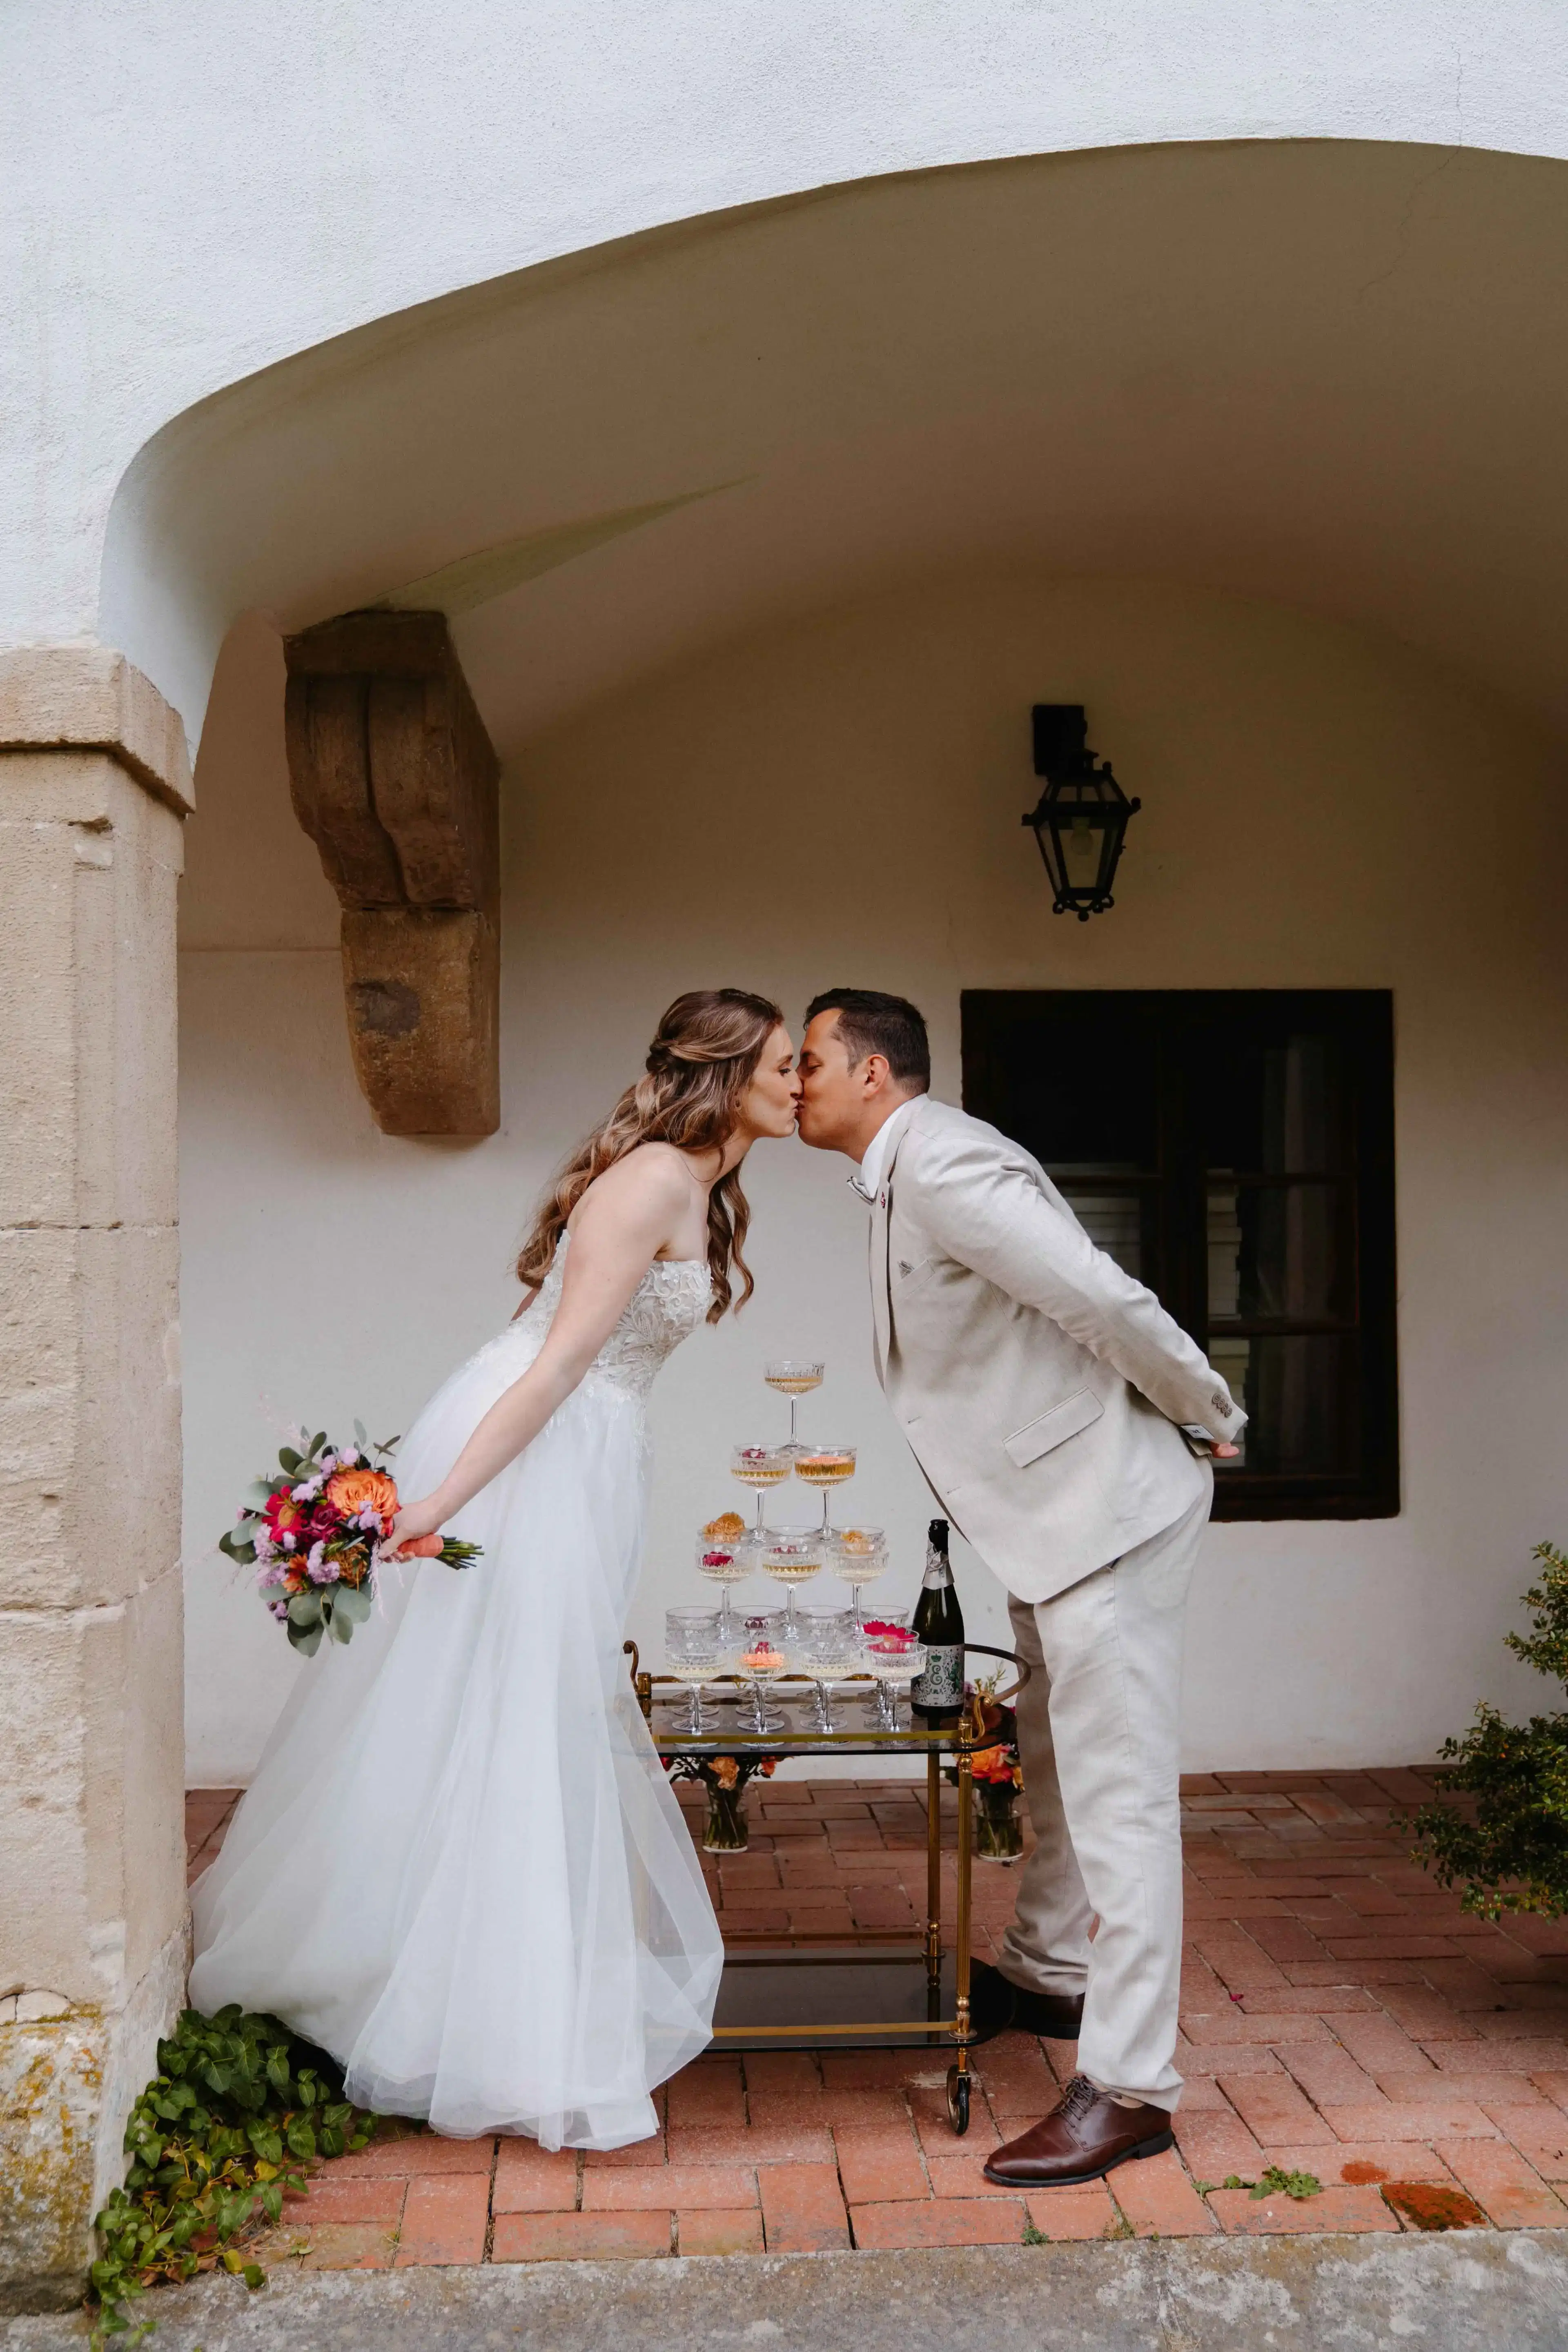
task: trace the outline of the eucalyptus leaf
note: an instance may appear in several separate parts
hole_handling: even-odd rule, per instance
[[[279,1449],[278,1457],[282,1468],[291,1475],[297,1473],[301,1464],[302,1456],[294,1448],[286,1446]]]
[[[271,1498],[276,1485],[282,1482],[269,1480],[256,1480],[247,1488],[244,1500],[258,1510],[263,1510]]]
[[[333,1639],[345,1646],[352,1639],[353,1628],[353,1620],[335,1605],[329,1620]]]
[[[322,1616],[322,1601],[321,1592],[313,1588],[293,1594],[287,1606],[289,1622],[304,1629],[321,1623]]]
[[[367,1447],[369,1443],[364,1425],[356,1418],[353,1424],[353,1431],[356,1443],[362,1451]]]
[[[290,1644],[306,1656],[313,1656],[320,1646],[322,1637],[322,1629],[320,1623],[305,1631],[289,1622],[286,1629]]]
[[[374,1604],[371,1593],[364,1586],[357,1587],[340,1585],[334,1597],[334,1614],[342,1614],[353,1624],[364,1623],[371,1615]]]

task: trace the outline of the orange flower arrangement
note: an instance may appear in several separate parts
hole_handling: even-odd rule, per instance
[[[365,1468],[340,1468],[326,1481],[325,1495],[331,1506],[346,1518],[355,1517],[367,1509],[375,1513],[384,1529],[395,1517],[399,1499],[395,1482],[385,1471]]]
[[[373,1607],[374,1568],[400,1507],[396,1483],[384,1465],[396,1440],[373,1447],[357,1422],[355,1446],[329,1445],[325,1432],[279,1452],[279,1473],[258,1481],[236,1527],[219,1539],[219,1549],[236,1562],[257,1566],[257,1585],[270,1613],[285,1625],[291,1644],[310,1655],[329,1631],[339,1643],[347,1643]],[[439,1559],[456,1570],[479,1556],[477,1545],[432,1534],[400,1548],[410,1557]]]

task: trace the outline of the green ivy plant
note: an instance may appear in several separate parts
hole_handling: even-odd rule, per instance
[[[1404,1826],[1416,1834],[1414,1854],[1446,1886],[1463,1882],[1462,1907],[1495,1920],[1506,1911],[1560,1916],[1568,1912],[1568,1712],[1536,1716],[1525,1726],[1510,1725],[1496,1708],[1482,1703],[1464,1738],[1445,1741],[1441,1753],[1455,1768],[1445,1776],[1445,1794],[1405,1818]],[[1542,1566],[1539,1580],[1523,1596],[1535,1630],[1528,1636],[1508,1633],[1507,1645],[1537,1670],[1568,1687],[1568,1555],[1544,1542],[1531,1555]],[[1456,1793],[1475,1801],[1462,1810],[1448,1801]]]
[[[205,2264],[220,2264],[259,2289],[266,2274],[229,2242],[258,2216],[278,2223],[286,2189],[304,2189],[307,2166],[366,2145],[376,2119],[347,2104],[331,2064],[270,2016],[243,2012],[236,2003],[208,2018],[189,2009],[158,2048],[159,2073],[135,2103],[124,2143],[132,2161],[126,2180],[95,2219],[104,2252],[90,2268],[90,2289],[100,2309],[91,2341],[99,2352],[109,2336],[128,2331],[127,2303],[152,2284],[187,2279]],[[134,2336],[149,2333],[153,2323],[142,2322]]]

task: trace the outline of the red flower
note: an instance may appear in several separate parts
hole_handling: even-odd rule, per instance
[[[296,1501],[286,1487],[272,1493],[263,1513],[275,1541],[279,1541],[284,1533],[292,1533],[298,1538],[301,1536],[310,1515],[309,1507]]]

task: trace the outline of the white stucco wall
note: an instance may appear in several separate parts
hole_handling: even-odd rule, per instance
[[[955,1098],[962,986],[1389,986],[1396,997],[1405,1511],[1394,1521],[1222,1526],[1210,1531],[1192,1606],[1186,1753],[1193,1767],[1382,1763],[1428,1757],[1481,1695],[1533,1704],[1532,1680],[1500,1650],[1535,1540],[1568,1530],[1562,1433],[1568,1147],[1561,944],[1568,877],[1558,761],[1542,735],[1393,644],[1283,610],[1165,586],[981,571],[807,618],[673,668],[542,735],[507,766],[503,1131],[482,1146],[416,1144],[379,1136],[352,1081],[342,1019],[334,902],[288,808],[277,642],[258,621],[237,630],[219,667],[187,844],[182,1050],[191,1772],[197,1782],[244,1778],[295,1667],[275,1628],[207,1548],[289,1420],[403,1428],[429,1387],[510,1311],[508,1254],[542,1177],[634,1069],[659,1008],[683,986],[735,982],[775,992],[795,1013],[817,985],[858,982],[909,991],[932,1019],[939,1091]],[[928,1505],[869,1371],[861,1217],[838,1163],[793,1145],[759,1150],[751,1166],[759,1296],[742,1318],[684,1348],[656,1392],[657,1481],[651,1554],[632,1630],[655,1640],[662,1606],[702,1592],[689,1559],[695,1523],[729,1501],[728,1445],[781,1420],[757,1373],[770,1347],[820,1346],[831,1367],[806,1425],[859,1440],[854,1512],[894,1529],[902,1596],[911,1596]],[[1053,920],[1021,811],[1030,799],[1027,707],[1038,698],[1084,700],[1096,741],[1142,800],[1112,915],[1085,927]],[[1001,1629],[999,1591],[970,1555],[958,1571],[972,1629]]]
[[[665,223],[843,181],[995,157],[1168,141],[1351,138],[1563,155],[1566,19],[1552,0],[1320,0],[1261,10],[1249,0],[1060,0],[775,1],[738,9],[731,0],[554,0],[523,8],[495,0],[336,0],[329,10],[302,1],[25,0],[0,14],[0,144],[7,178],[0,238],[0,644],[94,635],[103,530],[116,487],[140,446],[193,403],[287,354],[458,287]]]

